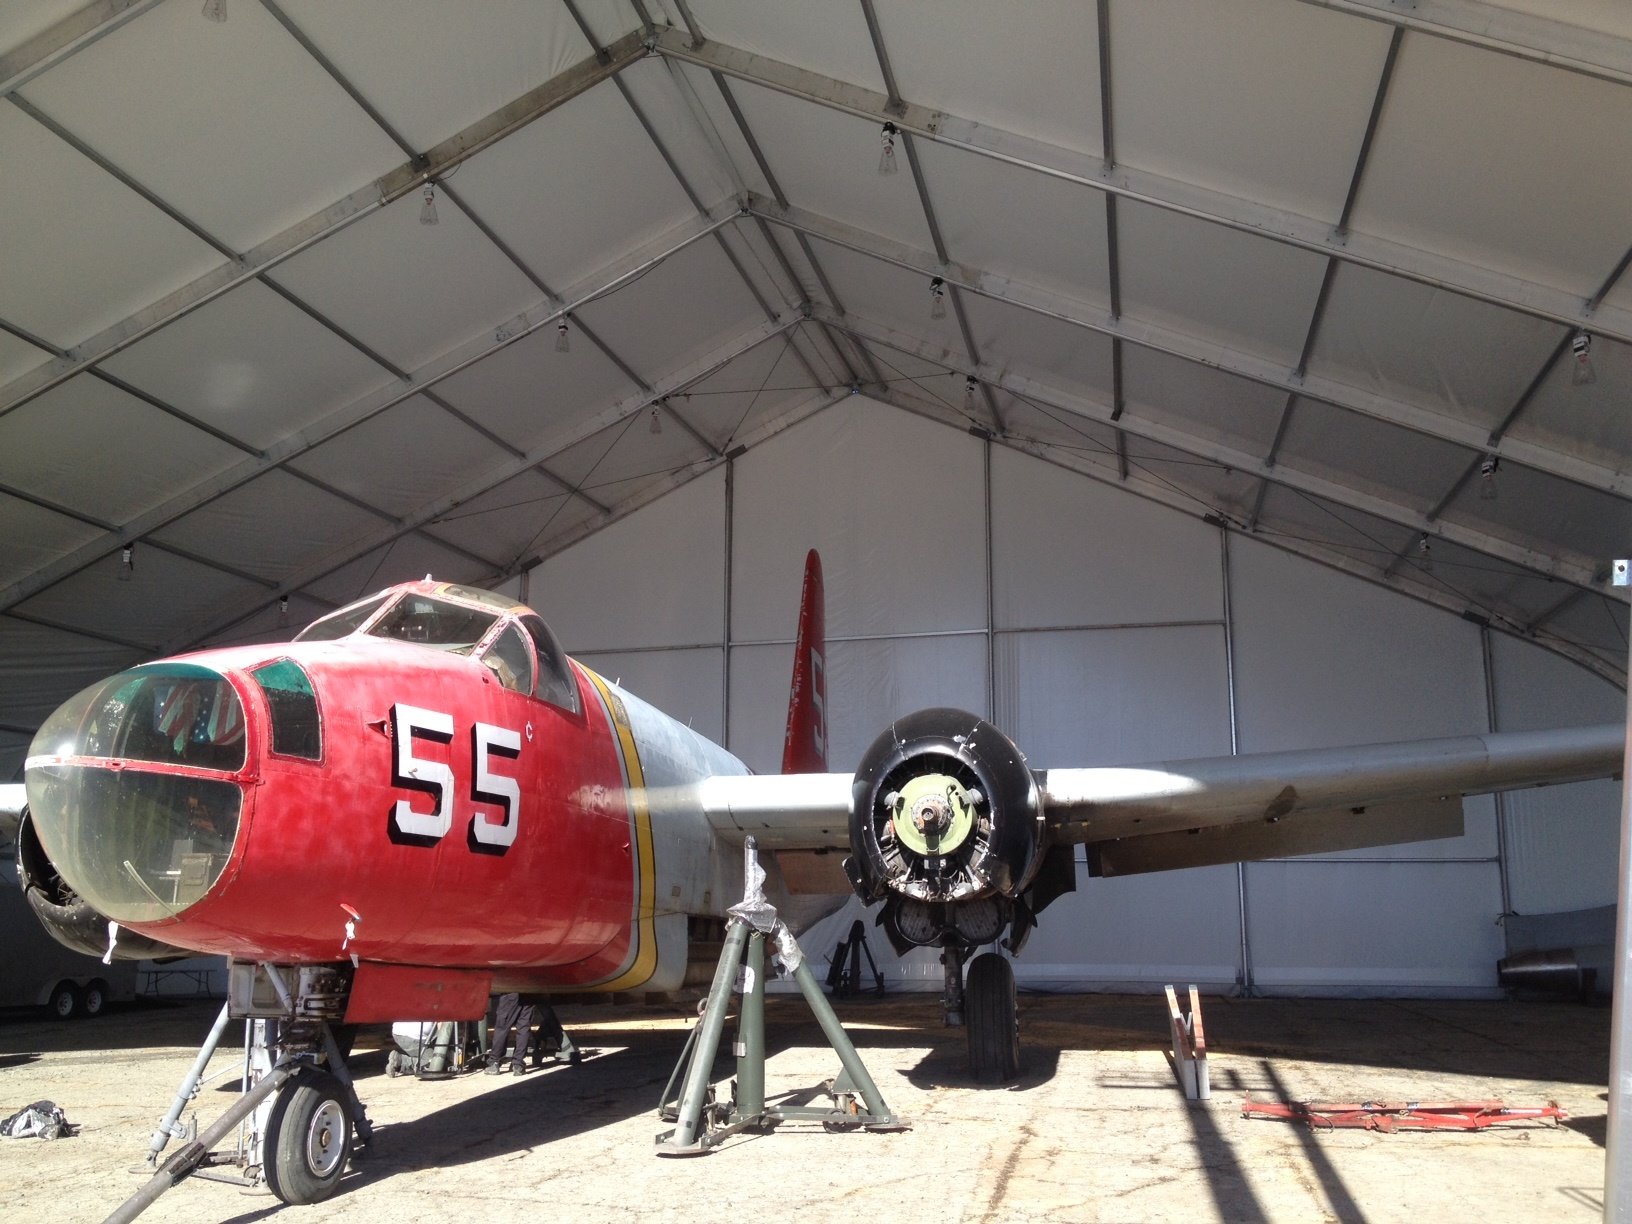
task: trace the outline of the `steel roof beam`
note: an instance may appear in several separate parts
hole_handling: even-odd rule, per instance
[[[1347,236],[1353,207],[1357,199],[1381,117],[1403,37],[1403,29],[1397,27],[1393,31],[1345,199],[1335,228],[1338,234]],[[1306,376],[1308,362],[1319,334],[1339,260],[1329,254],[1294,375],[1301,380]],[[1294,413],[1298,396],[1292,391],[1285,402],[1265,461],[1270,467],[1276,462]],[[1261,486],[1248,522],[1249,528],[1256,525],[1268,486]]]
[[[718,71],[710,70],[710,75],[738,130],[765,181],[778,201],[786,205],[787,200],[758,140],[741,109],[725,75]],[[808,242],[802,234],[795,234],[796,239],[806,260],[831,304],[842,311],[843,306]],[[683,0],[675,0],[691,38],[690,46],[700,47],[706,42]],[[859,348],[857,352],[874,384],[882,385],[882,379],[865,348]],[[738,188],[739,196],[746,198],[747,192],[726,155],[722,158]],[[835,350],[848,367],[848,358],[834,341]],[[854,369],[846,369],[853,385],[857,381]],[[706,127],[696,108],[692,110],[695,119]],[[665,34],[678,37],[678,32],[670,29]]]
[[[712,41],[695,46],[674,29],[661,32],[654,44],[656,52],[876,123],[893,122],[904,132],[1110,194],[1370,268],[1531,315],[1632,342],[1632,309],[1602,306],[1589,313],[1587,298],[1471,263],[1362,233],[1337,234],[1330,222],[1122,165],[1108,171],[1101,159],[907,101],[899,114],[890,111],[884,94]]]
[[[159,4],[162,0],[95,0],[0,58],[0,97],[8,95],[31,80]]]
[[[351,99],[360,110],[414,163],[420,160],[420,155],[397,130],[282,9],[275,0],[260,0],[262,5],[300,47]],[[359,352],[401,380],[409,380],[408,373],[286,289],[265,272],[258,279]],[[557,297],[526,263],[445,181],[436,182],[445,197],[469,219],[490,243],[550,301]],[[425,392],[427,400],[514,457],[522,452],[432,391]],[[610,357],[610,350],[581,323],[580,330]],[[568,489],[572,487],[543,467],[540,474]],[[607,507],[586,495],[584,499],[603,514]],[[435,542],[448,546],[446,541],[432,535]],[[607,55],[604,50],[598,52],[598,60]]]
[[[1100,308],[994,273],[956,263],[941,264],[933,254],[801,209],[779,207],[757,196],[748,205],[753,215],[916,273],[939,276],[967,290],[1066,323],[1382,421],[1483,454],[1488,451],[1513,462],[1618,497],[1632,497],[1632,474],[1520,439],[1506,438],[1491,447],[1488,431],[1477,425],[1421,406],[1359,389],[1326,377],[1307,375],[1300,379],[1293,370],[1251,353],[1139,319],[1109,319]]]
[[[0,591],[0,612],[129,543],[161,528],[271,470],[287,464],[313,448],[462,371],[554,321],[574,307],[600,297],[639,277],[652,267],[738,217],[734,206],[714,217],[695,220],[573,290],[561,302],[545,302],[469,340],[412,372],[410,384],[386,386],[367,394],[253,456],[197,484],[140,515],[113,531],[82,545]]]
[[[1305,3],[1353,15],[1620,84],[1632,84],[1632,39],[1506,8],[1479,0],[1411,0],[1408,5],[1398,0],[1301,0]]]
[[[650,392],[623,398],[533,448],[519,458],[509,460],[453,492],[420,506],[388,527],[339,548],[320,561],[301,569],[271,592],[240,601],[207,624],[191,628],[165,644],[163,653],[169,654],[209,638],[276,601],[280,596],[297,594],[303,586],[316,581],[430,523],[463,504],[482,495],[651,406],[659,398],[675,394],[704,379],[767,340],[801,323],[797,316],[784,321],[763,323],[742,333],[732,341],[655,383]]]
[[[1366,514],[1417,533],[1427,533],[1548,578],[1601,592],[1598,563],[1588,557],[1527,547],[1462,524],[1435,521],[1392,500],[1334,480],[1280,465],[1271,469],[1258,456],[1137,414],[1120,418],[1120,425],[1128,434],[1172,448],[1192,456]],[[830,316],[833,325],[855,332],[859,337],[958,372],[984,379],[1020,398],[1035,400],[1095,424],[1113,428],[1112,407],[1006,370],[969,366],[952,351],[880,324],[849,317]]]
[[[646,54],[643,32],[635,31],[609,47],[611,62],[603,65],[593,58],[583,61],[431,148],[421,158],[404,164],[216,268],[71,348],[67,355],[17,377],[0,389],[0,416],[5,413],[317,243],[362,218],[410,194],[529,123],[575,97]]]
[[[1334,546],[1298,538],[1255,535],[1256,540],[1427,603],[1466,619],[1474,619],[1499,631],[1531,641],[1590,670],[1624,689],[1627,675],[1619,658],[1608,660],[1586,646],[1564,638],[1532,635],[1523,625],[1523,613],[1504,606],[1470,607],[1469,601],[1451,589],[1384,572]],[[1013,436],[995,440],[995,444],[1202,520],[1222,530],[1244,530],[1214,511],[1200,512],[1197,498],[1153,479],[1112,475],[1099,465],[1067,447]],[[961,421],[942,404],[925,401],[892,388],[878,396],[882,402],[949,427],[961,428]],[[1578,591],[1583,598],[1592,593]]]
[[[579,524],[552,540],[547,547],[494,574],[487,582],[503,581],[561,552],[607,526],[709,472],[717,470],[742,450],[761,443],[850,397],[847,389],[837,393],[824,393],[786,410],[749,432],[730,453],[689,465],[669,475],[653,487],[643,490],[616,504],[605,522]]]

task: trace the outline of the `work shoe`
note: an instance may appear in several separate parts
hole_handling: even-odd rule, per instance
[[[525,1066],[521,1061],[515,1061],[512,1066],[512,1074],[518,1077],[525,1074]]]
[[[499,1062],[493,1061],[487,1064],[485,1068],[485,1074],[492,1075],[499,1075],[502,1071],[502,1067]]]
[[[578,1064],[581,1060],[581,1055],[578,1049],[569,1042],[564,1042],[552,1057],[557,1064]]]

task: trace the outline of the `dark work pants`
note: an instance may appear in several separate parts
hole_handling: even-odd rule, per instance
[[[510,1030],[513,1026],[516,1033],[514,1064],[519,1066],[524,1063],[531,1044],[535,1007],[534,1002],[526,1001],[517,993],[507,993],[500,996],[490,1043],[489,1062],[495,1065],[504,1061]]]

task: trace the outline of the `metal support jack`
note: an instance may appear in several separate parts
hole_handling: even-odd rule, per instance
[[[815,979],[792,934],[763,895],[764,872],[759,865],[753,837],[745,845],[745,895],[742,903],[731,908],[724,946],[702,1014],[665,1089],[658,1115],[676,1126],[657,1135],[659,1156],[701,1155],[730,1135],[746,1129],[768,1129],[787,1120],[819,1121],[829,1129],[863,1129],[880,1132],[906,1130],[910,1124],[891,1113]],[[842,1073],[824,1086],[833,1103],[830,1107],[768,1105],[764,1098],[766,937],[771,937],[778,957],[789,969],[843,1067]],[[736,1048],[737,1074],[731,1101],[718,1101],[710,1081],[734,987],[742,993]]]
[[[853,923],[847,938],[839,943],[834,953],[825,983],[836,998],[847,998],[862,993],[861,958],[865,956],[875,984],[872,992],[881,998],[885,992],[884,978],[867,944],[863,920],[857,919]]]

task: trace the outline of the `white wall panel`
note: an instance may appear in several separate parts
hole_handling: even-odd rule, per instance
[[[1240,748],[1244,752],[1330,746],[1484,732],[1487,722],[1479,631],[1473,624],[1251,540],[1230,538]]]
[[[1034,769],[1229,755],[1231,748],[1228,680],[1223,625],[1211,625],[998,635],[997,658],[998,723],[1021,745]]]
[[[1550,913],[1614,903],[1617,893],[1621,783],[1608,779],[1563,786],[1509,792],[1501,798],[1509,871],[1509,898],[1513,910],[1522,914]],[[1528,643],[1493,634],[1491,650],[1498,729],[1529,730],[1618,721],[1626,715],[1626,697],[1608,683]]]
[[[803,555],[814,545],[824,556],[829,622],[828,685],[833,768],[849,769],[890,718],[932,704],[988,709],[982,446],[971,438],[855,398],[757,448],[735,463],[728,746],[756,770],[779,767]],[[993,451],[996,718],[1038,766],[1227,755],[1231,746],[1230,681],[1219,535],[1214,527],[1000,448]],[[1476,626],[1238,536],[1229,537],[1238,726],[1244,752],[1485,731],[1487,719],[1481,633]],[[1253,986],[1275,992],[1481,994],[1492,992],[1501,896],[1493,801],[1474,799],[1465,838],[1245,868]],[[722,653],[696,646],[723,638],[724,475],[716,472],[549,560],[533,573],[531,600],[586,661],[712,737],[720,732]],[[1090,879],[1080,865],[1079,889],[1050,907],[1015,968],[1028,989],[1152,988],[1170,981],[1230,986],[1242,973],[1238,873],[1229,866],[1109,880]],[[1508,813],[1515,896],[1529,910],[1596,901],[1613,882],[1614,786],[1529,791]],[[1533,648],[1496,638],[1497,717],[1501,729],[1617,718],[1619,694]],[[803,936],[819,968],[859,915],[891,989],[939,990],[942,972],[932,949],[896,958],[870,912],[852,902]],[[1583,856],[1605,867],[1582,872]]]
[[[1001,628],[1129,624],[1221,619],[1223,611],[1218,532],[1197,520],[1003,448],[994,448],[992,468],[996,624]]]
[[[892,640],[829,641],[827,656],[829,762],[831,769],[854,769],[866,748],[895,718],[931,706],[953,706],[982,714],[987,707],[985,635],[960,634]],[[756,770],[775,773],[780,767],[793,658],[792,645],[740,645],[731,651],[731,750]]]
[[[716,743],[722,742],[723,651],[718,647],[701,649],[672,649],[574,654],[580,662]]]
[[[724,474],[718,471],[702,476],[546,561],[531,571],[529,603],[545,617],[569,653],[649,646],[689,646],[722,640],[724,575]],[[799,589],[796,581],[790,590],[788,619],[791,627]]]
[[[1503,954],[1499,915],[1498,869],[1495,864],[1289,862],[1251,864],[1247,867],[1249,936],[1255,984],[1263,994],[1441,994],[1469,997],[1496,993],[1495,963]]]
[[[982,444],[974,438],[856,396],[755,448],[737,461],[733,637],[738,641],[791,640],[805,552],[815,546],[823,554],[830,637],[986,627]]]
[[[1233,987],[1239,972],[1239,911],[1235,867],[1227,866],[1106,879],[1088,879],[1085,866],[1078,864],[1078,891],[1060,898],[1040,917],[1039,925],[1014,965],[1017,979],[1026,987],[1059,990],[1153,988],[1169,983],[1192,983],[1209,987]]]

